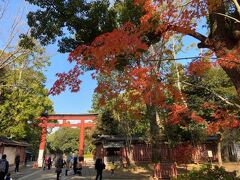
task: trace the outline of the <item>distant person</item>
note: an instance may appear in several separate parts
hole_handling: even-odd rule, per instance
[[[8,174],[9,164],[9,163],[6,159],[7,157],[5,153],[4,155],[3,153],[2,158],[0,161],[0,180],[4,180],[4,177]]]
[[[78,173],[81,177],[82,173],[82,162],[83,158],[81,157],[78,158],[77,169],[77,175]]]
[[[96,172],[97,170],[96,180],[98,180],[98,176],[100,180],[102,180],[102,173],[105,168],[105,164],[103,162],[101,158],[97,158],[96,161],[95,166]]]
[[[45,170],[48,165],[48,158],[46,156],[44,159],[44,163],[43,170]]]
[[[27,166],[28,156],[27,155],[25,156],[24,165]]]
[[[65,161],[65,176],[68,176],[68,171],[69,171],[71,166],[71,162],[70,158],[67,158]]]
[[[62,155],[59,155],[59,156],[56,161],[55,164],[57,176],[57,180],[60,180],[60,174],[62,173],[62,169],[64,164],[63,165],[63,160]]]
[[[52,161],[50,156],[47,161],[48,170],[50,170],[52,165]]]
[[[73,167],[74,175],[78,173],[77,172],[78,158],[75,156],[74,156],[73,161]]]
[[[15,172],[19,172],[20,158],[20,156],[18,154],[15,158]]]

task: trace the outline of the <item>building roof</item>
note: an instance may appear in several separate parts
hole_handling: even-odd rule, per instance
[[[122,136],[108,135],[101,135],[97,137],[96,137],[94,141],[93,142],[94,144],[98,144],[100,143],[105,145],[106,144],[109,142],[126,142],[127,140],[131,140],[133,142],[144,142],[143,138],[138,136],[129,137],[129,139],[125,139],[127,138]]]
[[[10,139],[6,137],[0,136],[0,146],[4,145],[11,146],[17,146],[26,147],[31,145],[25,142],[17,141]]]
[[[103,144],[103,148],[119,148],[124,147],[124,142],[122,141],[118,141],[120,142],[107,142]]]

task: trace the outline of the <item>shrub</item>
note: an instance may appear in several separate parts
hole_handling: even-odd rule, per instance
[[[198,170],[194,169],[185,174],[180,175],[174,180],[240,180],[240,178],[236,177],[236,172],[228,172],[222,167],[215,166],[214,168],[211,168],[211,165],[207,165],[202,167]]]

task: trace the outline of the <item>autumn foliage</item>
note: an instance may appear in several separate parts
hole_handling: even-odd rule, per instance
[[[196,32],[197,25],[196,20],[206,15],[210,9],[212,10],[220,5],[217,1],[212,1],[216,4],[207,4],[205,0],[195,0],[186,2],[181,0],[167,1],[158,0],[154,1],[148,0],[135,0],[136,4],[143,6],[145,13],[141,18],[141,24],[137,26],[129,22],[111,32],[100,35],[90,44],[82,45],[76,48],[69,56],[69,61],[76,63],[75,67],[67,73],[61,73],[57,74],[58,78],[50,92],[51,94],[56,95],[63,91],[68,87],[73,92],[78,91],[80,83],[79,76],[83,73],[85,69],[94,69],[92,76],[94,78],[98,76],[108,77],[109,81],[100,82],[95,91],[101,95],[99,102],[103,105],[108,101],[116,97],[120,94],[127,94],[133,104],[138,99],[145,104],[166,109],[168,113],[168,122],[174,124],[182,123],[187,125],[189,119],[199,123],[208,124],[209,133],[214,133],[225,127],[237,127],[239,123],[235,115],[231,115],[227,110],[221,110],[216,107],[212,107],[212,113],[210,122],[189,109],[182,102],[182,95],[176,87],[172,84],[166,84],[161,79],[162,75],[158,68],[157,63],[152,63],[148,57],[144,57],[144,53],[148,51],[150,44],[143,38],[150,32],[160,36],[164,42],[168,42],[174,33],[180,33],[184,35],[189,35],[199,40],[206,46],[216,50],[215,55],[221,54],[223,57],[217,60],[220,65],[229,68],[234,68],[239,62],[237,55],[239,51],[235,50],[236,54],[232,53],[227,53],[220,48],[216,49],[213,41],[209,42],[206,37]],[[188,69],[190,74],[200,76],[210,68],[213,62],[205,61],[201,59],[191,62]],[[167,103],[167,99],[172,99],[173,103]],[[128,108],[122,104],[118,104],[123,108]],[[211,108],[206,105],[202,108]]]

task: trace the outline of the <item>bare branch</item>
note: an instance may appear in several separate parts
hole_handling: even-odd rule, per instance
[[[232,0],[236,7],[239,14],[240,16],[240,6],[237,0]]]
[[[235,21],[237,22],[235,23],[240,23],[240,20],[237,19],[228,15],[220,13],[216,13],[216,14],[226,17]]]
[[[23,48],[18,48],[15,52],[11,52],[11,54],[5,59],[1,62],[0,63],[0,69],[1,69],[7,66],[12,63],[16,60],[22,56],[24,56],[30,53],[30,51],[22,49]]]
[[[182,87],[180,79],[180,74],[178,68],[178,63],[177,65],[176,61],[173,61],[175,67],[175,71],[177,76],[177,82],[176,84],[180,93],[181,97],[181,99],[183,103],[186,107],[188,107],[187,103],[184,97],[183,98]],[[174,60],[176,58],[175,43],[175,39],[173,37],[172,51]]]
[[[1,6],[0,7],[0,21],[2,19],[6,11],[9,1],[3,1],[3,5]]]

